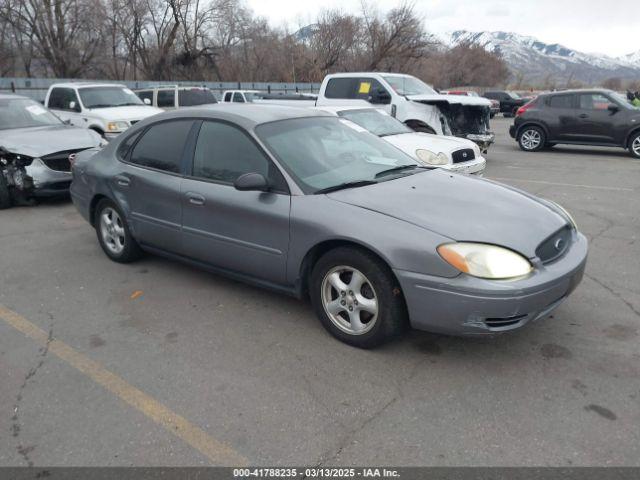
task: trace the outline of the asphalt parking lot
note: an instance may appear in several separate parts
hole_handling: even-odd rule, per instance
[[[541,153],[524,154],[506,134],[510,120],[494,119],[497,143],[489,152],[486,176],[555,201],[568,208],[591,243],[585,280],[553,317],[517,332],[492,339],[451,338],[416,331],[378,350],[362,351],[340,343],[326,333],[307,304],[149,255],[138,263],[123,265],[110,262],[100,249],[93,232],[68,201],[48,202],[33,208],[16,208],[0,212],[0,412],[0,465],[89,466],[248,464],[257,465],[458,465],[491,466],[640,465],[640,163],[619,149],[558,147]]]

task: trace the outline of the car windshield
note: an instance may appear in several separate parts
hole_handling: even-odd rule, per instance
[[[213,104],[218,103],[215,97],[211,91],[203,88],[197,89],[187,89],[178,91],[178,101],[180,106],[193,106],[207,104]]]
[[[124,106],[145,105],[139,97],[134,92],[127,88],[116,86],[112,87],[95,87],[79,88],[80,97],[84,107],[89,109],[96,108],[103,108]]]
[[[355,130],[336,117],[321,117],[315,118],[292,119],[268,123],[258,126],[256,130],[257,134],[301,188],[307,194],[337,187],[355,182],[376,182],[388,180],[416,171],[417,163],[410,157],[368,132]],[[405,172],[394,169],[406,167]],[[391,169],[395,170],[386,175],[386,171]]]
[[[425,94],[429,95],[438,93],[433,88],[415,77],[402,75],[404,76],[382,76],[389,84],[398,95],[410,95]]]
[[[365,110],[347,110],[338,112],[339,116],[349,120],[372,133],[379,136],[387,136],[413,132],[401,122],[390,116],[377,110],[371,109]]]
[[[61,120],[50,112],[44,107],[36,102],[25,98],[0,98],[0,130],[19,128],[35,127],[51,125],[62,125]]]
[[[628,99],[624,96],[616,92],[612,91],[607,93],[612,97],[613,101],[614,100],[620,105],[626,108],[635,109],[640,109],[640,107],[636,106],[630,103]]]

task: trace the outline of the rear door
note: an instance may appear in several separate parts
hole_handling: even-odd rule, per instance
[[[578,94],[578,108],[576,140],[592,143],[615,143],[615,121],[614,117],[615,113],[609,110],[609,105],[616,105],[610,98],[601,93],[594,92],[592,93],[584,93]]]
[[[183,225],[183,244],[188,256],[224,269],[276,284],[284,284],[286,277],[286,261],[289,243],[290,196],[285,181],[276,167],[247,133],[234,125],[224,122],[207,120],[202,122],[196,143],[190,175],[184,179],[182,187]],[[237,191],[232,184],[239,176],[246,173],[259,173],[268,178],[274,187],[271,192],[247,191]]]
[[[544,122],[548,128],[550,138],[548,140],[553,141],[557,140],[574,141],[577,133],[577,112],[575,106],[576,97],[575,94],[556,94],[548,97],[544,102],[540,111]]]
[[[136,239],[142,243],[174,253],[181,253],[181,185],[185,160],[184,155],[190,132],[195,122],[189,118],[155,123],[141,133],[128,138],[121,145],[122,151],[118,152],[123,161],[118,163],[119,170],[112,178],[113,188],[120,200],[128,205]]]

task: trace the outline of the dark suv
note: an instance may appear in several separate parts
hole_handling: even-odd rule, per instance
[[[622,95],[609,90],[596,89],[565,91],[541,95],[518,110],[514,123],[509,132],[512,138],[517,140],[523,151],[537,151],[558,143],[567,144],[606,146],[627,148],[634,157],[640,158],[640,108],[632,106]]]
[[[517,93],[509,91],[493,90],[495,91],[486,91],[483,96],[486,98],[493,100],[497,100],[500,104],[500,112],[504,114],[505,117],[510,116],[514,116],[518,108],[528,103],[531,99],[529,98],[522,98]]]

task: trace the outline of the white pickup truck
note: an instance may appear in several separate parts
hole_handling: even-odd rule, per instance
[[[72,125],[92,129],[108,140],[114,138],[135,123],[150,116],[163,112],[161,109],[145,105],[138,96],[124,85],[113,84],[75,83],[51,84],[45,98],[44,105],[57,115],[62,120]]]
[[[416,131],[444,135],[451,135],[472,140],[485,152],[496,136],[490,131],[489,123],[491,102],[481,97],[450,95],[442,95],[416,77],[404,74],[372,72],[363,73],[343,73],[327,75],[323,80],[317,101],[317,106],[352,106],[373,105],[384,110]]]

